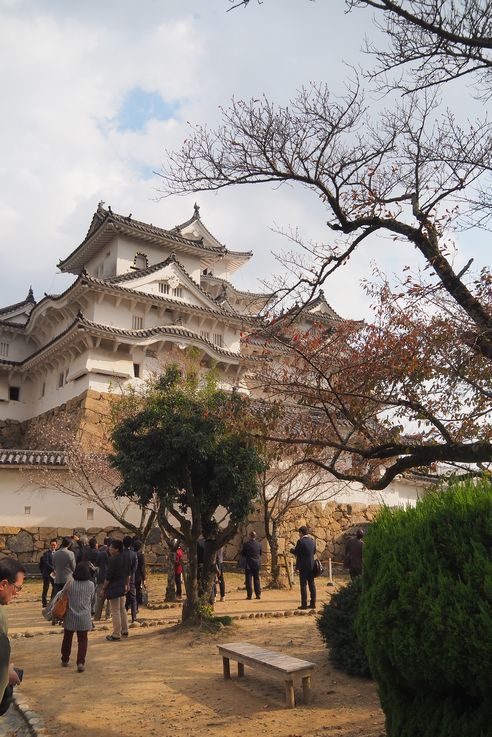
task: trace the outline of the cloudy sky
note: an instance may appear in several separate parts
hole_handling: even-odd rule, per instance
[[[358,52],[366,31],[373,34],[370,12],[345,15],[343,0],[271,0],[229,13],[227,0],[83,0],[0,0],[0,79],[3,113],[0,119],[0,242],[1,306],[23,299],[32,283],[36,298],[65,289],[69,277],[57,273],[56,263],[83,240],[98,201],[103,200],[117,211],[167,228],[189,218],[196,198],[205,224],[232,250],[254,250],[254,260],[237,274],[236,283],[243,288],[259,289],[258,279],[280,269],[271,253],[287,246],[273,228],[299,226],[306,239],[326,240],[326,215],[314,195],[291,188],[254,187],[200,194],[195,197],[157,199],[158,178],[153,174],[163,163],[165,149],[179,146],[188,133],[187,121],[215,124],[220,104],[226,105],[233,95],[246,98],[263,94],[284,103],[307,81],[328,81],[335,91],[341,91],[347,62],[366,63]],[[324,289],[331,305],[343,315],[357,318],[366,313],[366,302],[359,286],[360,276],[367,275],[372,257],[382,257],[388,271],[415,258],[383,243],[361,254]],[[483,256],[483,244],[464,238],[465,254]]]

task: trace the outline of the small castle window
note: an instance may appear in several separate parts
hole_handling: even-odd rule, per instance
[[[60,372],[58,376],[58,388],[60,388],[63,386],[64,382],[64,372]]]
[[[135,254],[134,261],[134,268],[139,269],[143,269],[147,268],[148,264],[148,259],[146,254],[139,252]]]
[[[173,288],[172,293],[173,296],[176,297],[182,298],[183,294],[183,292],[182,287],[175,287],[177,288]]]
[[[27,515],[31,515],[31,506],[25,506],[24,509],[24,514]]]
[[[94,508],[89,508],[91,507],[87,508],[87,520],[94,520]]]
[[[134,377],[136,378],[140,378],[140,364],[137,363],[133,363],[133,369]]]
[[[214,333],[213,337],[213,341],[216,346],[221,347],[223,346],[223,336],[220,334],[218,334]]]
[[[170,287],[168,283],[166,282],[159,282],[159,292],[162,294],[169,294],[170,292]]]
[[[15,386],[10,386],[9,389],[9,400],[12,401],[19,401],[20,397],[20,388]]]
[[[40,398],[43,398],[45,396],[46,386],[46,382],[43,382],[42,385]]]
[[[208,331],[201,330],[200,333],[201,338],[208,340],[210,340],[210,332]]]
[[[0,357],[7,358],[9,354],[9,343],[5,342],[0,342]]]
[[[134,330],[138,330],[143,328],[143,316],[133,315],[132,318],[132,329]]]

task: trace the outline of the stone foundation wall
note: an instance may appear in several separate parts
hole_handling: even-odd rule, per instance
[[[0,421],[0,448],[11,449],[24,448],[24,436],[22,424],[18,421],[9,419]]]
[[[280,528],[279,545],[280,553],[287,552],[298,538],[297,530],[300,525],[307,525],[316,538],[317,548],[320,559],[325,561],[330,557],[335,561],[342,561],[347,532],[353,527],[373,521],[379,509],[377,505],[367,506],[356,504],[338,504],[330,502],[325,505],[313,504],[301,511],[291,513]],[[76,533],[95,537],[101,544],[106,537],[122,538],[128,531],[116,526],[101,528],[96,527],[85,529],[81,528],[37,527],[32,528],[10,527],[0,527],[0,557],[11,556],[23,563],[36,563],[53,537],[61,538]],[[262,517],[258,509],[246,524],[241,526],[238,535],[226,546],[224,557],[226,561],[237,560],[242,544],[251,530],[256,530],[259,539],[263,541],[264,563],[268,563],[269,551],[265,538]],[[150,565],[164,566],[167,548],[161,539],[160,531],[156,528],[151,533],[145,547],[146,562]]]
[[[109,415],[111,396],[92,390],[88,390],[78,396],[42,414],[23,422],[20,427],[21,445],[16,446],[23,449],[41,449],[60,450],[63,445],[64,437],[70,439],[78,435],[83,445],[91,448],[103,442],[107,434],[107,419]]]

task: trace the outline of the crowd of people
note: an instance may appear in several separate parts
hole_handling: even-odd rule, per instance
[[[48,549],[42,554],[39,565],[43,580],[42,599],[43,613],[56,625],[57,601],[62,598],[66,601],[66,609],[63,616],[64,635],[61,650],[61,665],[66,668],[69,664],[74,634],[77,634],[77,649],[76,664],[78,672],[84,672],[88,645],[88,634],[94,627],[94,620],[100,620],[106,603],[106,619],[112,618],[112,633],[106,637],[106,641],[115,642],[129,636],[129,618],[135,622],[146,586],[146,570],[141,541],[126,535],[123,540],[106,538],[101,546],[95,538],[73,536],[63,538],[58,547],[58,540],[53,538]]]
[[[57,602],[64,597],[65,607],[62,620],[64,630],[61,648],[61,667],[69,667],[74,634],[77,638],[76,668],[78,672],[84,672],[88,646],[88,634],[94,627],[94,620],[100,620],[106,604],[105,617],[112,620],[112,633],[106,636],[107,642],[116,642],[129,636],[129,619],[135,621],[146,590],[146,570],[142,542],[130,536],[119,539],[105,539],[101,546],[94,537],[63,537],[60,543],[54,538],[50,541],[49,548],[42,554],[39,565],[43,581],[42,592],[43,612],[55,625]],[[0,697],[0,715],[6,712],[11,700],[13,686],[20,682],[23,673],[11,662],[7,620],[5,608],[23,587],[25,570],[19,562],[11,558],[2,558],[0,562]],[[295,556],[300,586],[300,609],[316,609],[316,542],[305,525],[298,528],[299,539],[289,551]],[[262,599],[261,568],[262,544],[252,530],[241,548],[239,565],[244,568],[246,599]],[[210,602],[215,603],[219,591],[220,601],[224,601],[226,596],[223,548],[217,550],[213,537],[199,540],[197,548],[198,578],[204,577],[204,562],[207,556],[212,563]],[[352,579],[362,574],[364,531],[358,528],[354,537],[350,537],[346,546],[344,563]],[[174,577],[177,600],[183,597],[184,552],[178,541],[174,541]]]

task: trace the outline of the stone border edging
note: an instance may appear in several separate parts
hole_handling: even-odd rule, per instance
[[[32,737],[49,737],[48,733],[44,724],[43,718],[37,713],[30,709],[28,702],[23,694],[14,693],[13,698],[13,704],[19,714],[24,721]]]
[[[278,610],[263,612],[261,611],[257,612],[230,614],[219,614],[215,616],[228,616],[234,621],[241,620],[267,618],[279,618],[297,616],[315,616],[319,610],[296,610]],[[142,628],[148,628],[178,623],[181,619],[155,619],[143,618],[129,625],[129,629]],[[24,632],[16,632],[11,635],[11,639],[32,638],[42,636],[59,635],[63,634],[63,628],[58,627],[55,629],[50,629],[34,632],[27,630]],[[111,627],[108,623],[95,628],[94,633],[109,631]]]

